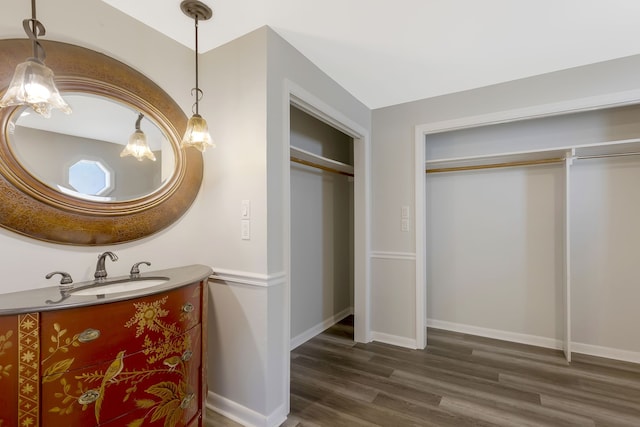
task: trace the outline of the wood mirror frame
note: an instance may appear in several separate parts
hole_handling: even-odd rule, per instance
[[[129,201],[105,203],[79,199],[56,191],[32,176],[16,158],[9,143],[9,122],[19,107],[7,107],[0,110],[0,226],[28,237],[44,241],[73,245],[106,245],[126,242],[143,238],[164,229],[182,216],[193,202],[201,185],[203,173],[202,153],[193,149],[180,149],[179,143],[186,126],[187,117],[171,97],[147,77],[128,66],[103,54],[78,46],[59,42],[41,41],[47,54],[46,65],[54,71],[57,86],[61,93],[70,92],[94,94],[123,103],[153,119],[166,134],[174,149],[175,170],[172,176],[161,188],[146,196]],[[26,39],[0,40],[0,97],[6,91],[16,65],[31,56],[31,42]]]

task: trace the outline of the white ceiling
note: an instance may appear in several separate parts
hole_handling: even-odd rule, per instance
[[[203,0],[214,10],[214,19],[199,24],[199,51],[203,53],[267,24],[343,87],[371,109],[465,90],[640,53],[640,0],[310,0]],[[180,0],[102,0],[189,47],[194,45],[193,21],[180,11]]]

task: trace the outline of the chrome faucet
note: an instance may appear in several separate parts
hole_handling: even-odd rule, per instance
[[[134,279],[140,277],[140,272],[139,265],[144,264],[148,265],[146,266],[151,266],[151,263],[147,261],[144,261],[140,262],[134,263],[130,271],[130,278]]]
[[[118,260],[118,257],[112,252],[108,251],[99,255],[94,276],[97,281],[103,281],[107,276],[107,272],[105,268],[105,259],[107,256],[114,262]]]

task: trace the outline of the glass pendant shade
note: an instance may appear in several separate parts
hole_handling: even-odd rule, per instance
[[[202,97],[203,93],[198,84],[198,22],[201,20],[209,20],[213,15],[212,10],[205,4],[198,0],[183,0],[180,6],[182,11],[189,17],[194,19],[195,37],[195,86],[192,90],[192,94],[195,95],[195,100],[193,112],[194,113],[188,121],[186,130],[181,143],[182,148],[194,147],[203,153],[208,147],[215,147],[210,136],[206,120],[199,114],[199,102]]]
[[[10,84],[6,92],[0,102],[0,108],[9,106],[26,105],[30,106],[36,112],[47,118],[51,117],[51,111],[55,108],[59,109],[66,114],[70,114],[72,110],[61,96],[54,82],[52,70],[47,67],[41,62],[34,58],[29,58],[28,60],[17,65],[16,69]]]
[[[215,145],[212,140],[208,130],[208,126],[206,120],[198,114],[196,112],[188,121],[187,128],[181,143],[181,147],[185,148],[192,147],[196,148],[200,151],[203,152],[209,147],[213,148]]]
[[[128,143],[120,154],[120,157],[131,156],[135,157],[138,161],[142,161],[146,158],[153,161],[156,161],[156,157],[150,149],[147,143],[146,135],[140,129],[136,129],[134,133],[130,137]]]

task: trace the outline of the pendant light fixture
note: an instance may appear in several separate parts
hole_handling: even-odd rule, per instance
[[[47,118],[51,117],[51,110],[57,108],[67,114],[71,114],[71,109],[61,96],[54,82],[54,75],[51,69],[45,66],[44,61],[46,54],[37,37],[45,35],[45,27],[36,17],[36,0],[31,0],[32,18],[23,20],[23,27],[28,38],[32,41],[33,49],[33,55],[24,62],[17,65],[11,82],[0,102],[0,108],[10,106],[27,105],[38,113]]]
[[[213,14],[211,9],[201,1],[185,0],[181,3],[181,10],[188,16],[194,19],[195,25],[195,88],[192,89],[192,95],[195,95],[195,102],[193,106],[193,114],[187,124],[187,128],[181,143],[181,147],[194,147],[203,152],[209,147],[215,147],[211,139],[206,121],[199,113],[199,102],[204,94],[198,85],[198,22],[201,20],[207,20],[211,18]]]
[[[139,113],[138,119],[136,120],[134,133],[130,137],[128,143],[120,154],[120,157],[131,156],[135,157],[139,162],[147,158],[153,161],[157,160],[147,143],[146,135],[141,131],[140,123],[144,116],[142,113]]]

